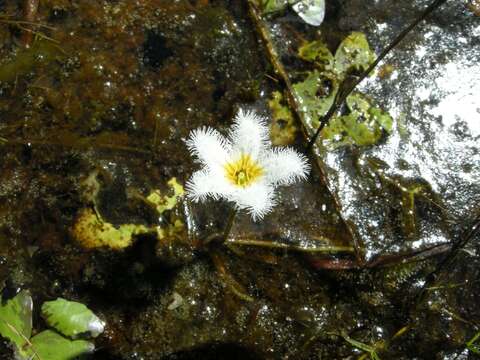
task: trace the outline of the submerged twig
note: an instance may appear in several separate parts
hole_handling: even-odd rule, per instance
[[[349,270],[362,268],[373,268],[394,266],[399,264],[403,264],[422,261],[428,258],[446,253],[451,249],[451,244],[440,244],[418,251],[409,253],[388,255],[383,255],[376,257],[364,264],[360,264],[357,262],[347,259],[313,259],[311,262],[312,266],[317,269],[340,270]]]
[[[444,274],[449,271],[459,253],[469,242],[480,234],[480,213],[468,228],[452,245],[450,250],[443,260],[438,264],[436,268],[428,277],[424,285],[417,296],[416,305],[417,307],[421,305],[425,299],[429,289],[434,288],[439,286],[443,279]]]
[[[293,251],[297,252],[316,253],[343,253],[345,252],[350,253],[354,253],[354,248],[350,246],[333,246],[311,247],[304,247],[296,245],[292,245],[271,241],[258,240],[250,239],[233,239],[231,240],[227,240],[226,244],[230,245],[249,246],[261,247],[271,249],[279,249]]]
[[[232,292],[234,294],[242,300],[249,302],[253,302],[254,298],[247,294],[245,290],[242,285],[237,282],[232,276],[228,274],[223,261],[219,255],[214,251],[210,252],[210,257],[218,273],[223,280],[225,284]]]
[[[78,149],[92,148],[95,149],[102,149],[119,151],[145,155],[151,155],[151,151],[146,150],[138,148],[120,145],[108,144],[93,144],[89,142],[87,143],[76,143],[70,144],[59,142],[54,142],[46,140],[30,140],[8,139],[4,139],[0,137],[0,141],[6,145],[41,146],[55,146]]]
[[[37,15],[39,3],[39,0],[24,0],[23,6],[24,18],[26,22],[30,22],[31,23],[35,21]],[[22,36],[22,43],[23,43],[25,47],[29,47],[31,45],[33,38],[33,33],[30,31],[25,31]]]
[[[417,18],[399,34],[397,36],[381,53],[376,59],[359,77],[348,86],[348,82],[343,82],[333,101],[332,105],[327,112],[322,118],[319,126],[307,145],[307,150],[311,150],[321,132],[328,124],[331,119],[353,90],[365,79],[390,52],[394,48],[422,21],[441,5],[448,0],[435,0],[423,11],[421,15]]]

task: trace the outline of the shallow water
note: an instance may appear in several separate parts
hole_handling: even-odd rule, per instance
[[[191,129],[210,125],[225,133],[239,108],[253,109],[271,120],[273,141],[288,143],[302,152],[312,128],[301,114],[288,121],[272,117],[271,99],[278,90],[287,98],[280,74],[276,73],[246,1],[73,1],[49,0],[40,3],[33,25],[16,22],[24,17],[21,3],[0,1],[0,200],[0,286],[4,300],[27,288],[36,304],[59,297],[82,302],[107,322],[106,332],[96,339],[95,359],[285,358],[298,359],[360,358],[373,349],[380,358],[466,358],[473,355],[465,348],[480,326],[478,303],[478,233],[459,250],[453,245],[465,239],[479,212],[480,176],[478,81],[480,59],[478,1],[449,1],[418,27],[379,65],[381,69],[361,83],[358,89],[393,117],[393,131],[371,146],[348,145],[331,149],[320,141],[309,159],[313,167],[308,181],[279,189],[275,211],[256,223],[243,211],[236,215],[227,244],[204,241],[225,228],[231,204],[211,201],[197,205],[183,199],[159,214],[146,199],[156,189],[163,196],[173,196],[172,177],[184,185],[196,167],[184,143]],[[377,55],[429,3],[425,1],[333,1],[328,1],[325,23],[318,29],[307,25],[289,9],[261,20],[291,81],[296,84],[313,65],[299,59],[296,51],[304,42],[321,39],[333,53],[351,31],[363,32]],[[163,236],[148,231],[131,239],[133,244],[120,251],[106,248],[85,249],[73,230],[85,208],[117,228],[124,223],[163,229]],[[6,340],[0,346],[4,359],[12,358]],[[34,330],[46,328],[35,309]],[[453,250],[458,255],[445,265],[441,260]],[[35,38],[25,38],[26,25],[35,31]]]

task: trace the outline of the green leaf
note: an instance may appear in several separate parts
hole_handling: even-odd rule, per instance
[[[340,335],[344,338],[344,340],[354,347],[366,352],[367,352],[372,360],[381,360],[376,351],[375,347],[368,345],[353,339],[344,334]]]
[[[360,71],[365,71],[368,67],[376,58],[374,53],[370,48],[365,34],[357,32],[353,32],[346,38],[342,42],[339,46],[335,54],[335,69],[339,76],[343,78],[349,72],[353,70]]]
[[[92,353],[95,348],[94,344],[88,341],[82,340],[70,340],[51,330],[46,330],[34,336],[31,340],[31,346],[26,351],[27,355],[26,359],[39,360],[71,360],[81,355]]]
[[[88,334],[94,338],[103,332],[105,323],[101,320],[90,310],[83,304],[59,298],[57,300],[46,302],[42,305],[41,312],[43,317],[49,326],[53,327],[61,333],[71,338],[75,338],[83,334]]]
[[[16,296],[3,304],[1,297],[0,298],[0,335],[10,340],[20,349],[26,344],[31,335],[32,329],[32,314],[33,302],[31,297],[27,291],[22,291]]]
[[[352,144],[359,146],[367,146],[375,144],[382,138],[382,128],[388,133],[392,132],[393,120],[390,115],[384,112],[380,109],[372,106],[369,100],[363,95],[359,93],[354,93],[347,98],[346,102],[349,114],[332,119],[322,134],[322,139],[328,140],[328,145],[334,148],[345,145]]]

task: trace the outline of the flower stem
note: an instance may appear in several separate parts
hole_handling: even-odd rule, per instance
[[[226,241],[227,241],[234,223],[238,210],[236,207],[232,207],[232,208],[229,213],[227,223],[224,230],[221,241],[222,243]]]
[[[225,227],[221,233],[220,232],[216,232],[206,237],[203,241],[203,246],[207,246],[211,243],[221,244],[226,242],[228,239],[230,235],[238,209],[234,206],[230,211],[228,217]]]

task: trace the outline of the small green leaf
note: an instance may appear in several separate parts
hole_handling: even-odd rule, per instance
[[[358,112],[353,112],[348,115],[341,117],[344,122],[345,129],[347,133],[356,145],[361,146],[366,146],[375,144],[380,138],[382,134],[377,124],[370,124],[366,122],[360,122],[357,120],[361,117]]]
[[[372,119],[380,125],[386,132],[390,134],[392,133],[393,125],[393,118],[387,113],[380,109],[376,107],[373,107],[369,109],[369,113]]]
[[[363,71],[367,69],[370,64],[375,60],[375,54],[370,48],[365,34],[357,32],[353,32],[346,38],[342,42],[339,46],[335,54],[335,70],[342,78],[351,70]]]
[[[57,300],[46,302],[42,305],[41,312],[43,317],[49,326],[53,327],[61,333],[71,338],[75,338],[83,334],[88,334],[94,338],[104,331],[104,327],[105,323],[101,320],[90,310],[83,304],[59,298]]]
[[[332,70],[334,63],[334,58],[332,54],[326,45],[321,41],[313,41],[303,44],[298,50],[298,56],[302,59],[310,62],[314,62],[323,70]]]
[[[26,344],[31,335],[32,329],[32,314],[33,302],[31,297],[27,291],[22,291],[12,299],[8,300],[4,305],[0,296],[0,335],[3,337],[8,339],[14,343],[19,349]]]
[[[466,346],[472,353],[480,355],[480,347],[475,344],[475,343],[480,336],[480,332],[479,332],[475,334],[474,337],[467,342]]]
[[[265,15],[266,14],[283,10],[287,7],[288,3],[287,0],[257,0],[262,4],[262,8]]]
[[[338,84],[334,77],[329,77],[327,73],[321,73],[315,70],[309,73],[306,79],[302,82],[294,84],[293,87],[296,98],[299,105],[299,109],[304,113],[304,117],[308,125],[314,128],[318,127],[320,117],[326,114],[333,102],[338,89]]]
[[[347,99],[346,98],[347,107],[349,108],[350,112],[357,112],[361,114],[361,115],[365,115],[369,110],[371,107],[370,103],[362,94],[356,93],[352,93],[354,94],[349,95]]]
[[[83,340],[70,340],[51,330],[46,330],[34,336],[31,340],[31,346],[26,350],[27,356],[26,358],[34,360],[71,360],[81,355],[92,353],[94,351],[95,347],[93,343]]]

